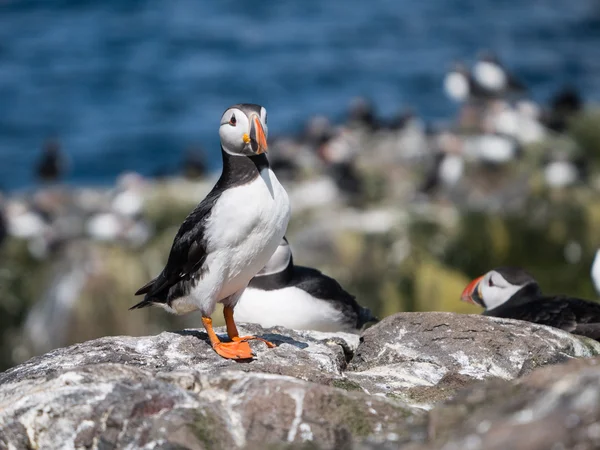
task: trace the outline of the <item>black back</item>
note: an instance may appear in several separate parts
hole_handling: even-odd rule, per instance
[[[367,308],[361,307],[353,296],[343,289],[339,283],[334,279],[325,275],[317,269],[294,265],[291,257],[289,264],[284,271],[273,274],[255,277],[249,282],[249,287],[262,290],[269,291],[292,287],[298,288],[319,299],[330,302],[347,317],[350,325],[358,329],[362,328],[366,323],[379,321]]]
[[[543,296],[536,284],[530,284],[525,286],[506,302],[498,307],[483,313],[489,316],[515,319],[550,326],[581,335],[600,341],[600,303],[564,296]]]

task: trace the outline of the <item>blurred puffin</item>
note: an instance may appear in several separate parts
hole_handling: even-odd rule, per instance
[[[484,315],[521,320],[554,327],[576,334],[585,336],[600,341],[600,304],[590,301],[561,295],[557,296],[545,296],[534,278],[522,269],[511,267],[502,267],[492,270],[468,284],[460,299],[486,308]]]
[[[1,193],[0,194],[0,249],[8,233],[8,227],[6,219],[4,215],[3,202],[3,197]]]
[[[477,83],[485,89],[498,95],[510,93],[520,93],[526,91],[525,86],[510,73],[505,68],[501,63],[496,55],[489,51],[483,51],[480,55],[473,68],[473,75]]]
[[[491,96],[492,92],[481,85],[476,81],[465,64],[457,60],[453,64],[451,69],[446,73],[443,84],[445,93],[449,98],[458,103],[462,103],[468,100],[474,100],[488,98]]]
[[[293,329],[333,332],[338,331],[360,331],[366,324],[379,321],[367,308],[361,307],[352,295],[345,291],[336,280],[325,275],[316,269],[294,265],[292,252],[285,236],[280,243],[278,248],[267,264],[250,282],[240,299],[235,311],[236,321],[257,323],[264,327],[281,326]]]
[[[285,234],[290,216],[290,203],[286,192],[271,169],[265,153],[267,149],[267,113],[264,107],[254,104],[238,104],[227,109],[222,116],[219,131],[223,162],[223,170],[221,176],[209,194],[187,217],[176,234],[166,266],[158,276],[137,291],[136,295],[144,294],[146,298],[130,309],[156,305],[178,314],[200,310],[203,323],[213,348],[220,356],[230,359],[246,359],[254,357],[247,340],[260,339],[254,336],[240,337],[234,321],[234,309],[247,284],[267,263]],[[224,303],[224,314],[228,335],[232,342],[221,342],[213,330],[211,317],[217,302]],[[274,345],[263,340],[270,348]]]
[[[41,156],[36,167],[36,175],[38,179],[43,182],[52,182],[57,181],[64,176],[66,169],[66,160],[62,153],[59,141],[54,138],[50,138],[44,143]]]
[[[574,116],[583,110],[584,103],[578,91],[573,86],[567,85],[554,94],[550,101],[549,110],[544,113],[543,120],[545,125],[550,129],[557,132],[563,132],[568,128],[569,122]]]
[[[371,100],[365,97],[355,97],[350,102],[348,109],[348,115],[347,124],[351,127],[355,127],[364,128],[370,131],[375,131],[381,127],[377,119],[375,106]]]
[[[546,153],[542,159],[543,172],[546,185],[551,188],[565,188],[585,181],[587,174],[588,161],[582,154],[573,154],[566,152],[550,151]]]

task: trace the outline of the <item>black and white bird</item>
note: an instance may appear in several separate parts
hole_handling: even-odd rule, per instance
[[[293,329],[331,332],[340,331],[353,332],[360,331],[367,323],[379,321],[368,309],[360,306],[352,295],[345,291],[336,280],[325,275],[316,269],[294,265],[291,249],[287,240],[283,238],[278,248],[267,264],[250,282],[240,299],[235,311],[235,319],[240,322],[257,323],[264,327],[281,326]]]
[[[473,68],[473,75],[476,82],[484,89],[498,95],[502,95],[512,93],[520,93],[526,90],[524,84],[519,81],[513,74],[509,73],[499,60],[497,56],[491,52],[487,51],[481,53]]]
[[[462,293],[461,299],[485,308],[485,315],[505,318],[516,319],[559,328],[572,333],[589,337],[596,340],[600,340],[600,303],[562,295],[552,296],[543,295],[539,286],[535,279],[523,269],[511,267],[501,267],[491,271],[469,283]]]
[[[140,308],[154,304],[164,307],[168,311],[179,314],[200,310],[203,323],[213,348],[221,357],[233,359],[247,359],[253,356],[247,340],[260,338],[254,336],[240,337],[235,324],[233,311],[250,280],[266,265],[285,233],[290,216],[290,203],[286,192],[270,168],[266,154],[267,146],[267,112],[263,106],[252,104],[238,104],[227,109],[221,118],[219,131],[222,149],[223,171],[217,183],[207,196],[185,220],[176,234],[166,266],[158,276],[137,291],[136,295],[145,294],[145,299],[131,308]],[[221,342],[213,330],[211,316],[218,301],[223,304],[228,336],[233,342]],[[274,345],[265,341],[269,347]]]
[[[443,82],[445,94],[455,102],[462,103],[468,100],[476,100],[488,98],[492,95],[492,92],[481,85],[476,81],[465,64],[457,61],[453,63],[452,67],[446,74]]]

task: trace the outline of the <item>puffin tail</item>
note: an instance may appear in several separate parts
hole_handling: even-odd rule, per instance
[[[147,299],[145,299],[140,302],[129,308],[129,310],[139,309],[142,308],[146,307],[151,306],[153,302]]]
[[[145,298],[140,302],[129,308],[129,310],[139,309],[146,307],[151,306],[154,302],[149,299],[148,293],[152,290],[157,279],[153,279],[145,285],[136,291],[135,296],[139,295],[146,294]]]
[[[357,328],[362,329],[367,325],[370,324],[376,323],[380,321],[380,319],[373,315],[371,311],[367,308],[362,307],[359,313],[358,318]]]

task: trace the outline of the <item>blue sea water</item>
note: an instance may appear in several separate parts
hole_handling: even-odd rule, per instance
[[[46,136],[58,136],[72,163],[68,181],[77,184],[110,184],[121,171],[136,170],[147,175],[177,168],[187,148],[202,146],[213,169],[220,165],[217,129],[220,116],[228,105],[239,102],[257,102],[268,108],[270,136],[298,131],[310,115],[318,113],[341,119],[350,99],[360,94],[372,98],[383,116],[409,105],[429,121],[451,116],[456,107],[444,96],[441,83],[445,71],[453,58],[473,59],[477,51],[485,47],[497,51],[504,62],[531,87],[533,98],[542,102],[566,82],[575,85],[589,102],[600,98],[600,3],[595,0],[426,0],[372,0],[368,1],[284,0],[241,1],[161,0],[50,1],[0,0],[0,186],[11,190],[33,185],[32,167]]]

